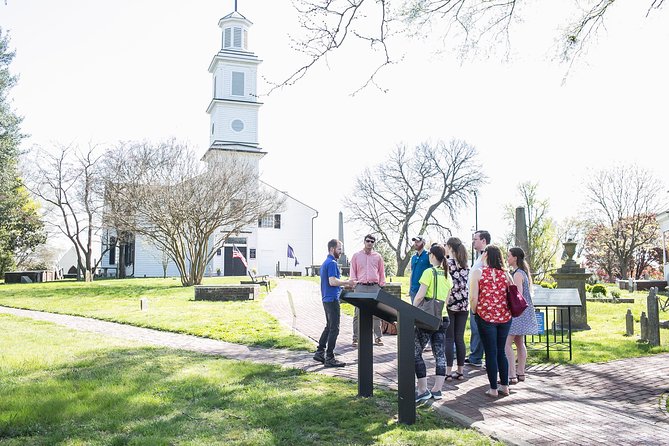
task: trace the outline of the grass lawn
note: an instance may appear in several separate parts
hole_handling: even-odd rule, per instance
[[[415,426],[400,426],[392,421],[396,411],[396,393],[378,390],[370,399],[356,398],[356,383],[295,370],[229,360],[168,349],[144,348],[132,343],[74,331],[48,323],[0,314],[0,394],[0,444],[8,446],[25,445],[295,445],[367,444],[418,445],[487,445],[495,442],[472,430],[453,426],[427,408],[419,409]]]
[[[171,278],[161,279],[145,279],[101,280],[90,283],[66,281],[26,284],[0,284],[0,305],[88,317],[140,326],[190,334],[247,345],[298,350],[312,349],[313,345],[302,337],[294,335],[273,317],[263,310],[261,302],[265,295],[263,291],[259,300],[252,301],[220,302],[194,301],[194,288],[183,288],[179,281]],[[239,283],[240,277],[205,278],[204,284],[219,283]],[[139,300],[143,297],[149,298],[148,311],[140,311]]]

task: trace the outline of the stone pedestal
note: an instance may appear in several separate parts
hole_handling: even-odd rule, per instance
[[[566,262],[552,275],[557,283],[557,288],[574,288],[578,290],[581,301],[581,307],[573,307],[571,313],[572,323],[572,329],[583,330],[591,329],[587,322],[587,306],[585,286],[586,281],[592,274],[586,272],[584,268],[580,268],[579,265],[572,259],[575,253],[576,243],[569,241],[563,244],[568,258]]]

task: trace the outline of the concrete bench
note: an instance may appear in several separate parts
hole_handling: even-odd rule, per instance
[[[223,284],[219,285],[196,285],[194,291],[196,301],[242,301],[255,299],[259,296],[260,290],[260,286],[257,284]]]

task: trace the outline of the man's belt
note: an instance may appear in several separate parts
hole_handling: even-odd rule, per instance
[[[370,282],[366,283],[357,283],[360,285],[367,286],[371,286],[378,285],[378,283]]]

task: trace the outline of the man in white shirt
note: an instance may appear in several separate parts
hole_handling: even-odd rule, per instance
[[[470,345],[470,355],[465,359],[465,363],[475,367],[482,367],[483,362],[484,350],[479,334],[477,326],[474,320],[474,308],[470,308],[470,328],[471,332]],[[481,254],[490,243],[491,241],[491,237],[489,232],[484,230],[474,232],[473,241],[474,252],[477,257],[470,271],[470,277],[476,269],[482,269],[483,266],[481,258]],[[468,288],[472,285],[468,282]]]

